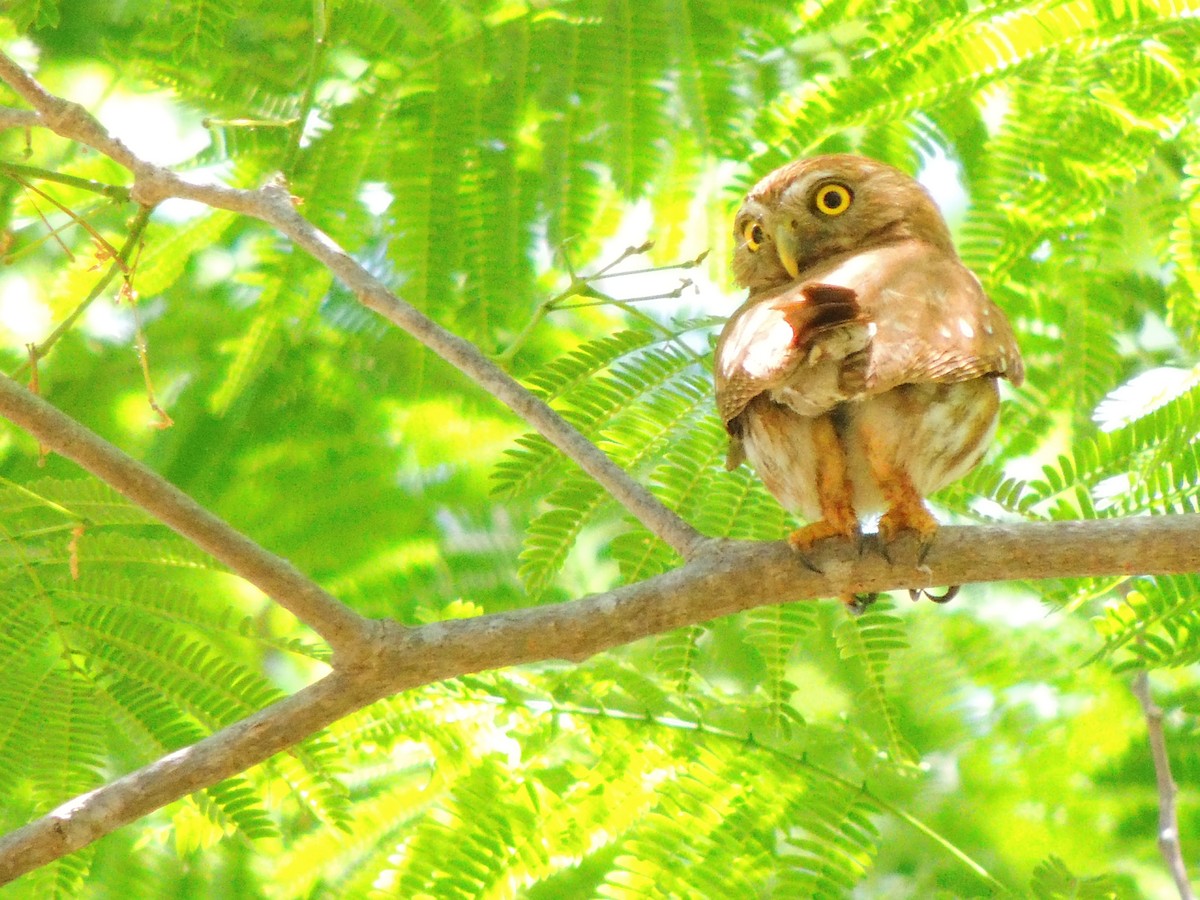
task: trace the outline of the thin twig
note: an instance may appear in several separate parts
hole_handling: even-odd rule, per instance
[[[611,279],[677,270],[685,270],[694,268],[701,264],[709,254],[709,250],[705,250],[695,258],[681,262],[658,266],[645,267],[640,269],[624,270],[617,272],[610,272],[611,265],[590,277],[591,281],[606,279]]]
[[[47,338],[37,345],[30,345],[28,358],[23,364],[11,373],[9,377],[15,377],[44,358],[60,338],[71,329],[79,318],[102,293],[117,275],[128,270],[128,261],[134,249],[139,243],[148,224],[151,211],[149,207],[143,207],[131,223],[124,243],[112,258],[112,262],[106,272],[101,276],[85,298],[75,308],[54,330]]]
[[[561,304],[553,307],[553,311],[608,305],[632,304],[667,299],[680,299],[687,288],[695,286],[691,279],[682,279],[677,287],[673,290],[656,294],[620,299],[602,294],[598,297],[577,303]]]
[[[41,223],[45,226],[46,232],[52,240],[56,242],[68,260],[73,263],[75,261],[75,257],[60,236],[60,230],[55,228],[49,221],[38,205],[35,199],[29,197],[29,202]],[[20,184],[28,189],[28,185],[19,181]]]
[[[506,367],[524,345],[540,323],[550,312],[594,306],[612,305],[645,320],[650,318],[636,311],[632,304],[658,299],[672,299],[680,297],[685,289],[694,285],[690,279],[682,279],[679,287],[672,291],[651,296],[619,299],[593,289],[592,283],[600,280],[695,268],[709,255],[707,250],[692,259],[677,263],[618,272],[611,271],[614,266],[636,254],[647,252],[654,242],[648,241],[639,246],[626,248],[619,257],[592,274],[581,276],[576,274],[564,247],[561,251],[571,283],[563,290],[538,304],[529,320],[505,350],[496,356],[496,362]],[[590,301],[570,304],[563,302],[574,296],[594,298]],[[666,332],[662,325],[657,328]]]
[[[36,111],[6,107],[0,107],[0,130],[15,127],[21,127],[28,128],[43,124],[40,116]]]
[[[616,259],[602,267],[596,272],[587,278],[587,280],[596,280],[605,277],[610,271],[630,257],[647,253],[654,247],[654,241],[650,240],[646,240],[642,244],[634,246],[628,246]],[[564,250],[564,259],[566,255]]]
[[[4,162],[0,162],[0,174],[54,182],[105,196],[120,202],[128,202],[130,197],[128,188],[56,172],[36,167]]]
[[[172,427],[174,423],[169,414],[158,403],[153,385],[149,357],[149,342],[144,330],[142,320],[138,306],[138,296],[134,283],[144,243],[139,240],[133,260],[124,276],[124,282],[118,296],[128,303],[135,326],[134,345],[142,373],[148,404],[157,417],[154,427],[164,429]]]
[[[1195,896],[1190,885],[1181,849],[1176,803],[1177,787],[1171,774],[1163,724],[1163,711],[1152,699],[1148,673],[1142,669],[1134,677],[1131,688],[1141,707],[1146,720],[1148,738],[1155,772],[1159,802],[1158,833],[1158,846],[1182,900],[1194,900]]]
[[[0,259],[4,264],[13,265],[24,257],[38,252],[44,243],[53,241],[62,247],[63,243],[58,236],[76,226],[75,220],[71,217],[57,226],[50,226],[45,217],[39,214],[40,219],[48,229],[24,242],[16,249],[9,249],[15,241],[11,233],[5,236],[6,250]],[[99,210],[111,205],[108,200],[101,203],[91,204],[83,211],[78,213],[81,217],[93,215]],[[74,255],[67,251],[68,258],[74,260]]]
[[[327,14],[324,0],[313,0],[312,8],[313,22],[313,31],[312,44],[305,84],[287,153],[281,168],[285,175],[290,176],[293,171],[301,149],[305,130],[314,104],[317,83],[321,72],[323,58],[326,50]]]
[[[628,247],[615,259],[589,275],[579,275],[572,263],[565,243],[559,247],[559,251],[570,280],[568,287],[539,303],[529,320],[505,350],[496,356],[496,363],[506,367],[524,345],[540,323],[550,312],[565,308],[561,302],[576,295],[594,296],[598,293],[590,286],[593,281],[616,276],[622,273],[610,274],[610,270],[632,256],[647,252],[653,247],[653,242],[649,240],[640,245]],[[614,301],[602,294],[604,304]]]
[[[28,191],[41,197],[54,206],[70,218],[74,224],[80,227],[88,233],[108,258],[117,257],[117,250],[86,220],[69,207],[35,186],[22,176],[10,173],[10,177]],[[39,216],[48,228],[52,227],[34,203]],[[73,260],[73,256],[61,241],[59,242],[67,256]]]
[[[595,273],[588,275],[578,275],[572,263],[565,244],[559,247],[559,251],[570,280],[566,288],[554,295],[540,302],[523,328],[504,350],[496,356],[496,363],[506,367],[530,338],[542,320],[552,311],[561,308],[561,302],[573,296],[582,294],[587,295],[594,293],[590,286],[592,281],[606,277],[605,273],[627,258],[652,246],[652,242],[648,241],[639,247],[627,247],[618,258],[604,266]]]

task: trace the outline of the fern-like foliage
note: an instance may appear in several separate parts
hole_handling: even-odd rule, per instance
[[[731,884],[742,891],[777,882],[779,896],[790,896],[803,885],[833,895],[859,878],[874,851],[873,803],[856,787],[831,780],[796,760],[744,744],[741,740],[667,723],[644,722],[592,709],[559,710],[503,704],[493,708],[522,723],[530,754],[515,764],[488,753],[468,765],[461,765],[463,752],[478,753],[480,732],[465,747],[435,749],[437,758],[449,755],[460,763],[427,768],[398,756],[389,791],[366,808],[383,810],[385,798],[410,804],[398,819],[367,814],[375,837],[356,852],[333,834],[315,834],[291,855],[322,854],[330,870],[342,867],[327,854],[337,843],[343,844],[342,860],[354,860],[350,885],[385,884],[404,894],[432,893],[443,896],[506,896],[528,890],[539,896],[574,894],[621,897],[653,893],[718,895]],[[405,786],[415,778],[436,792],[435,805],[413,830],[404,822],[424,804]],[[402,710],[395,708],[367,730],[377,740],[388,741],[385,723]],[[437,727],[426,715],[407,708],[402,713],[410,723]],[[792,851],[779,859],[774,850],[776,833],[784,833]],[[611,741],[618,735],[634,752],[613,752]],[[575,725],[566,731],[551,724],[554,717],[568,717]],[[409,833],[398,847],[384,835],[389,832]],[[790,772],[784,792],[778,794],[778,775]],[[490,714],[475,719],[486,730]]]
[[[8,711],[0,741],[6,794],[26,799],[5,809],[10,823],[98,785],[109,773],[108,753],[113,745],[155,755],[181,749],[281,697],[256,666],[244,664],[231,649],[248,646],[322,660],[327,652],[304,641],[274,638],[228,602],[231,581],[213,570],[209,560],[186,543],[148,525],[148,516],[97,482],[44,480],[21,485],[0,484],[3,549],[0,556],[0,639],[13,663],[0,695],[0,704]],[[256,785],[242,777],[216,785],[196,798],[205,817],[219,830],[238,830],[253,838],[276,835],[276,827],[264,808]],[[344,809],[339,786],[328,777],[335,764],[329,750],[318,743],[300,750],[288,767],[293,781],[311,795],[311,808],[329,821],[339,821]],[[43,728],[44,721],[61,722],[61,727]]]
[[[1116,880],[1109,876],[1075,876],[1061,859],[1052,856],[1039,865],[1035,871],[1031,886],[1032,895],[1040,900],[1059,900],[1059,898],[1079,898],[1079,900],[1114,900],[1122,895]]]
[[[891,604],[876,601],[863,615],[846,618],[836,629],[837,644],[843,658],[860,660],[868,683],[865,692],[869,706],[874,709],[884,729],[889,750],[897,763],[914,762],[917,754],[901,733],[896,710],[892,707],[886,682],[886,676],[891,654],[908,648],[902,620],[892,614]]]

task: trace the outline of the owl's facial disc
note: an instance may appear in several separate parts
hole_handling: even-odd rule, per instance
[[[854,203],[855,191],[835,172],[818,170],[798,180],[786,189],[768,218],[768,231],[775,245],[779,262],[793,279],[798,278],[802,269],[807,267],[824,252],[835,249],[845,229],[841,219]]]

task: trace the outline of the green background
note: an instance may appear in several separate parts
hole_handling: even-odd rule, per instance
[[[1023,388],[1005,391],[1000,435],[982,467],[933,499],[942,521],[1033,521],[1196,511],[1200,262],[1200,17],[1184,2],[800,2],[748,0],[543,0],[539,2],[15,2],[5,4],[0,44],[53,91],[83,103],[139,154],[197,178],[252,188],[282,170],[303,213],[406,299],[501,362],[705,534],[777,540],[794,525],[745,468],[728,474],[710,387],[711,340],[739,299],[728,278],[731,216],[747,186],[780,163],[815,152],[859,151],[923,176],[945,206],[963,257],[1014,323],[1029,373]],[[1184,858],[1196,860],[1200,623],[1196,576],[969,585],[950,607],[885,600],[856,620],[830,601],[765,608],[637,643],[576,665],[551,662],[435,684],[374,705],[265,765],[179,802],[15,883],[13,897],[976,897],[1166,897],[1172,889],[1156,847],[1157,796],[1143,718],[1128,685],[1135,669],[1149,668],[1179,782]],[[134,256],[136,298],[108,287],[39,362],[41,393],[366,614],[416,623],[557,602],[668,570],[680,563],[578,470],[470,381],[362,307],[330,275],[263,224],[175,200],[157,209]],[[326,648],[289,616],[77,469],[9,426],[0,431],[0,826],[9,831],[83,792],[231,723],[325,672]],[[43,130],[0,132],[1,342],[5,372],[27,379],[26,349],[74,314],[128,236],[137,208],[15,166],[128,186],[128,172]],[[626,271],[705,258],[694,267],[571,285],[648,238],[655,247],[622,263]],[[174,427],[157,429],[142,366]]]

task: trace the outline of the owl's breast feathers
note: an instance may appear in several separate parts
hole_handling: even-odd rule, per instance
[[[731,439],[727,464],[731,469],[743,460],[740,416],[755,396],[764,395],[804,416],[819,416],[840,404],[888,391],[903,384],[948,383],[1001,375],[1020,385],[1024,368],[1007,317],[986,297],[978,280],[954,255],[917,239],[874,249],[841,254],[808,269],[788,285],[752,294],[727,322],[717,345],[714,363],[717,407]]]

